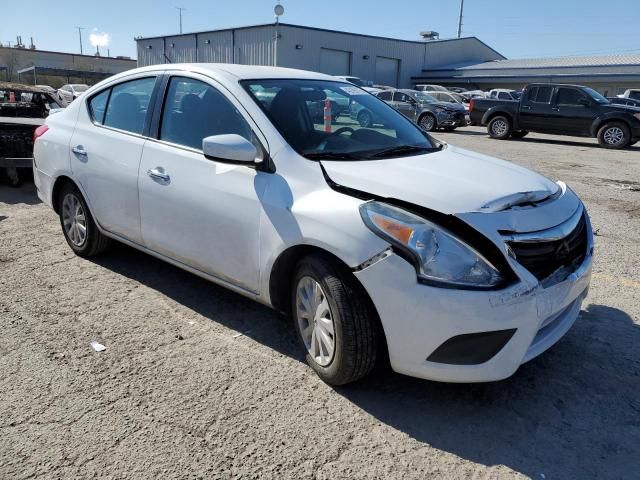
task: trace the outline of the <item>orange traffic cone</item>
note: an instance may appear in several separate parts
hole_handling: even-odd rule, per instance
[[[327,98],[325,99],[324,108],[324,131],[328,133],[331,133],[332,129],[332,119],[331,104],[330,100]]]

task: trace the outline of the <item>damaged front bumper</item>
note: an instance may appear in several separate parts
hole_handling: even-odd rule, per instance
[[[532,359],[554,345],[572,326],[579,314],[582,302],[587,295],[590,282],[593,257],[593,237],[589,220],[585,212],[587,242],[586,251],[579,264],[540,281],[512,257],[508,257],[509,264],[518,278],[517,282],[501,290],[487,291],[448,289],[421,284],[416,281],[416,272],[414,266],[392,252],[354,273],[369,294],[379,314],[387,341],[391,366],[396,372],[426,379],[450,382],[481,382],[501,380],[512,375],[520,365]],[[575,208],[577,200],[570,192],[560,203],[539,208],[533,218],[540,220],[542,211],[553,208],[554,212]],[[497,244],[505,245],[505,237],[498,235]]]

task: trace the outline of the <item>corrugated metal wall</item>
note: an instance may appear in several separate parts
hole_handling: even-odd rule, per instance
[[[350,74],[368,80],[376,81],[376,58],[382,57],[398,63],[398,87],[411,87],[411,77],[422,74],[422,68],[441,66],[475,61],[480,62],[502,58],[498,54],[476,39],[467,39],[438,42],[417,42],[364,36],[332,31],[319,30],[283,24],[279,26],[277,61],[279,66],[315,71],[322,71],[320,61],[322,48],[348,52],[351,58]],[[167,62],[163,54],[172,62],[218,62],[263,65],[274,65],[275,25],[265,25],[229,30],[138,40],[138,61],[140,66]]]

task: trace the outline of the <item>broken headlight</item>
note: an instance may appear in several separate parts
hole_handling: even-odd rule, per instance
[[[399,208],[372,200],[360,206],[360,212],[364,222],[373,232],[392,243],[404,257],[413,261],[420,281],[440,286],[458,288],[492,288],[503,281],[503,277],[495,267],[478,252],[452,233],[425,219]]]

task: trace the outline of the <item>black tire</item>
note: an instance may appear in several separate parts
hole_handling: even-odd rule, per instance
[[[446,127],[442,127],[442,130],[446,132],[450,132],[454,131],[457,127],[453,126],[444,126]]]
[[[77,255],[85,258],[97,255],[107,249],[111,243],[111,239],[103,235],[98,229],[86,203],[81,193],[75,185],[71,183],[67,183],[62,188],[58,198],[58,209],[61,227],[66,241],[70,247]],[[86,232],[83,242],[74,241],[65,226],[64,216],[65,200],[69,196],[73,197],[81,206],[84,217]]]
[[[17,168],[9,167],[4,170],[7,181],[10,186],[14,188],[17,188],[21,186],[23,182],[20,174]]]
[[[379,353],[381,330],[378,318],[372,303],[363,288],[347,269],[343,268],[330,258],[320,255],[311,255],[302,259],[297,265],[292,283],[291,300],[293,322],[300,343],[306,354],[306,361],[323,381],[331,385],[343,385],[361,379],[370,373],[375,366]],[[316,322],[309,319],[304,320],[304,315],[298,316],[298,300],[297,296],[298,286],[310,278],[321,287],[323,297],[327,300],[333,323],[334,352],[330,362],[324,366],[319,364],[311,354],[303,338],[301,322],[313,329]]]
[[[606,122],[598,131],[597,138],[600,146],[609,149],[621,149],[627,147],[631,141],[631,134],[628,126],[623,122]]]
[[[359,114],[358,113],[357,120],[360,126],[366,128],[370,127],[373,123],[373,121],[371,113],[366,110],[362,110]]]
[[[499,115],[492,118],[487,125],[487,129],[489,136],[495,139],[503,140],[508,138],[511,134],[513,130],[513,125],[511,119],[503,115]]]
[[[520,139],[525,137],[529,132],[528,131],[524,131],[520,130],[522,131],[515,131],[511,133],[511,137],[516,139]]]
[[[423,114],[419,119],[418,124],[420,128],[426,131],[434,131],[437,127],[437,120],[435,116],[431,114]]]

